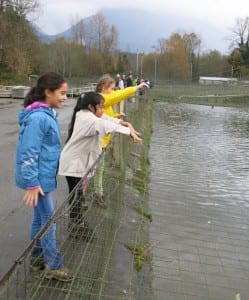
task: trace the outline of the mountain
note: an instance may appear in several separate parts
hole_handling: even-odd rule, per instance
[[[200,36],[202,41],[202,51],[216,49],[223,53],[227,52],[228,46],[226,39],[226,31],[217,28],[213,25],[198,19],[196,19],[168,14],[157,14],[139,9],[103,9],[102,12],[105,17],[108,24],[113,25],[117,28],[119,35],[119,48],[124,51],[135,52],[153,52],[153,46],[156,46],[158,38],[168,38],[172,33],[179,32],[194,32]],[[66,39],[72,38],[72,27],[65,31],[55,35],[48,35],[39,30],[38,31],[38,36],[41,41],[46,42],[62,37]],[[82,21],[85,21],[91,17],[88,17]]]

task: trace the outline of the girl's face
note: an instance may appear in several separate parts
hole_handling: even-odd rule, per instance
[[[115,83],[112,83],[111,85],[107,87],[103,87],[102,91],[100,92],[103,94],[108,94],[114,91],[115,87]]]
[[[96,106],[96,109],[94,114],[98,117],[101,117],[103,115],[104,111],[104,102],[102,99],[99,105],[98,103]]]
[[[54,91],[48,90],[50,89],[46,89],[45,92],[46,97],[44,102],[47,103],[49,107],[56,108],[61,108],[64,102],[67,98],[68,85],[65,81],[59,88]]]

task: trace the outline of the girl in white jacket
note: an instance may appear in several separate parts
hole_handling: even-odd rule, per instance
[[[130,123],[122,121],[122,120],[103,115],[104,109],[104,99],[102,95],[96,92],[89,92],[78,98],[78,100],[74,110],[69,130],[69,134],[61,154],[59,166],[59,174],[66,176],[69,189],[69,193],[74,189],[82,177],[86,175],[94,163],[98,158],[102,151],[101,142],[103,137],[108,134],[117,132],[131,136],[134,141],[142,142],[138,132],[134,130]],[[76,231],[81,234],[80,231],[84,234],[88,234],[88,224],[83,220],[82,215],[83,195],[78,195],[75,201],[73,201],[74,196],[69,200],[70,208],[70,227],[72,231]],[[126,126],[119,124],[122,123]]]

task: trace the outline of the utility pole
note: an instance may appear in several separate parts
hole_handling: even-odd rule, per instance
[[[154,73],[154,84],[156,84],[157,76],[157,58],[155,55],[155,60]]]
[[[143,74],[143,59],[144,53],[141,53],[141,73],[140,76],[142,80]]]
[[[138,61],[139,55],[138,50],[137,48],[136,62],[136,75],[138,75]]]

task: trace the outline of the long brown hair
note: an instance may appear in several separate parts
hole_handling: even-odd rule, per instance
[[[115,80],[108,74],[103,74],[105,75],[101,76],[97,83],[96,88],[96,92],[101,93],[103,90],[103,88],[107,88],[111,86],[109,85],[115,84]]]
[[[33,86],[26,96],[23,103],[24,107],[26,107],[36,101],[40,101],[44,102],[45,98],[46,98],[45,91],[47,89],[53,92],[54,91],[60,88],[62,84],[66,82],[66,81],[61,75],[54,72],[49,72],[45,73],[39,77],[35,86]]]

